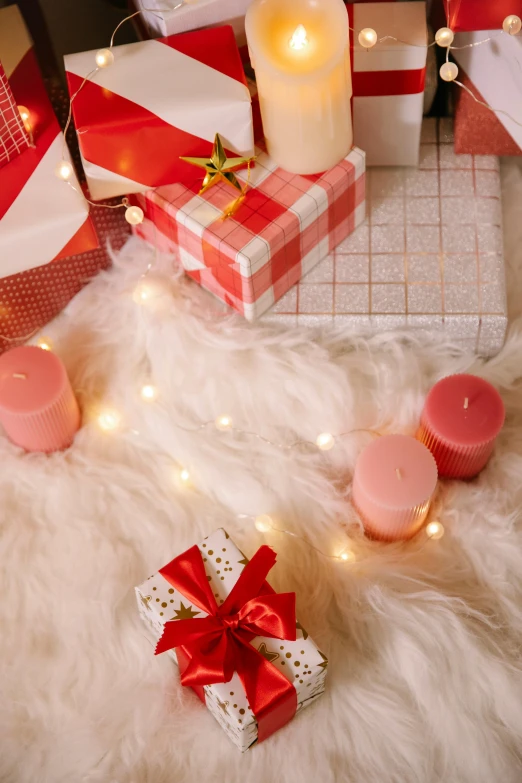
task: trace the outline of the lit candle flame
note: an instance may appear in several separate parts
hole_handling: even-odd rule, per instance
[[[304,26],[301,23],[295,30],[289,43],[290,47],[296,50],[300,50],[307,46],[308,42],[306,30]]]

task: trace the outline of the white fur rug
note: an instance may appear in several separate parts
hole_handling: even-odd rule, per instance
[[[135,305],[131,293],[153,254],[135,240],[129,244],[112,272],[100,276],[48,333],[67,364],[89,419],[103,403],[115,407],[124,418],[118,434],[103,434],[90,419],[67,454],[26,456],[1,439],[0,618],[0,780],[4,783],[192,783],[196,781],[333,783],[519,783],[522,778],[522,522],[522,401],[521,238],[522,173],[513,162],[504,168],[511,332],[503,352],[487,364],[439,340],[427,345],[411,335],[385,334],[367,340],[340,333],[310,341],[307,331],[279,331],[273,326],[250,327],[238,317],[213,317],[207,296],[185,281],[170,281],[170,291],[151,307]],[[217,527],[224,526],[248,555],[266,539],[279,553],[272,580],[276,589],[297,591],[298,617],[330,659],[327,693],[281,732],[241,757],[197,699],[179,685],[175,668],[167,656],[156,658],[135,606],[133,586]],[[347,438],[329,453],[308,455],[282,451],[259,440],[214,431],[186,432],[195,423],[228,412],[237,425],[273,439],[315,438],[319,432],[372,427],[385,431],[414,432],[426,392],[437,378],[462,369],[481,374],[499,386],[507,406],[507,422],[494,460],[477,481],[442,485],[439,515],[447,533],[439,542],[420,537],[404,546],[369,543],[351,526],[350,474],[366,435]],[[240,514],[269,514],[325,551],[338,551],[349,533],[357,560],[349,566],[323,559],[301,541],[279,534],[259,534]],[[154,404],[141,402],[139,388],[151,379],[160,393]],[[187,490],[175,479],[180,465],[189,468],[194,485]]]

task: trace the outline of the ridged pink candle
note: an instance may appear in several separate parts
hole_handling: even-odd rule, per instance
[[[63,363],[55,354],[34,346],[25,346],[12,349],[0,356],[0,422],[12,442],[28,451],[51,452],[63,449],[70,445],[80,425],[81,419],[79,407],[71,386]]]
[[[437,483],[437,468],[433,457],[428,449],[416,439],[405,435],[389,435],[380,437],[364,449],[356,463],[353,480],[352,500],[363,521],[365,531],[370,537],[386,541],[396,541],[410,538],[417,533],[425,521]]]
[[[442,379],[429,391],[421,419],[421,425],[417,435],[418,439],[430,449],[436,461],[441,477],[468,479],[477,475],[486,465],[493,451],[496,439],[503,425],[505,417],[505,408],[499,393],[490,383],[479,377],[467,374],[458,374]]]

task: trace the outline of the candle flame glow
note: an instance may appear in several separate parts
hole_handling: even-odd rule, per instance
[[[304,26],[301,23],[296,29],[293,34],[291,38],[289,43],[290,47],[296,50],[300,50],[308,45],[308,40],[306,30]]]

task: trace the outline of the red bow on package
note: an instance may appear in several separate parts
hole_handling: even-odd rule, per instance
[[[218,606],[208,581],[200,551],[196,545],[159,570],[163,577],[188,600],[209,615],[207,617],[167,621],[154,654],[181,647],[189,663],[180,676],[183,686],[200,686],[230,681],[235,671],[239,675],[249,704],[258,723],[258,741],[265,739],[292,719],[297,709],[297,694],[292,683],[249,642],[257,636],[291,640],[296,638],[295,593],[276,594],[265,581],[268,573],[275,563],[277,554],[267,546],[262,546],[244,568],[230,593],[222,605]]]

